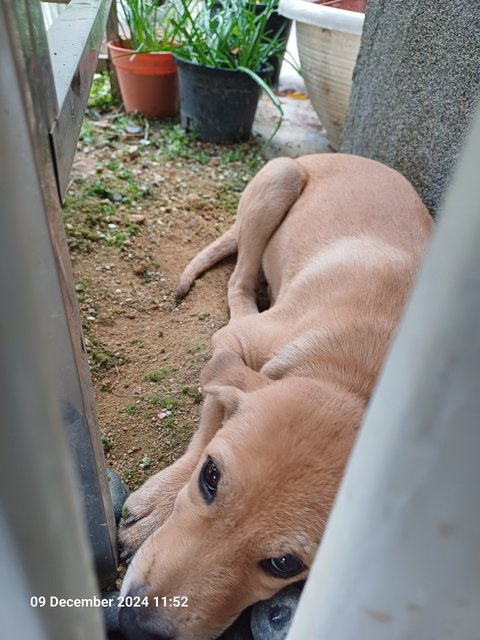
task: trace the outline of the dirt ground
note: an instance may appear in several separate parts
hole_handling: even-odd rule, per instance
[[[135,489],[150,475],[162,469],[182,454],[197,424],[201,403],[201,394],[198,385],[200,369],[209,357],[212,334],[227,322],[226,286],[233,264],[232,260],[219,266],[200,279],[185,300],[177,306],[174,294],[177,278],[191,257],[232,224],[239,195],[245,185],[262,164],[256,142],[226,147],[203,144],[186,135],[176,122],[151,123],[126,117],[119,109],[109,106],[108,99],[97,86],[82,133],[65,204],[65,221],[93,379],[99,420],[107,463],[122,475],[131,489]]]

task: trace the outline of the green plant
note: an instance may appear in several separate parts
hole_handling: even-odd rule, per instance
[[[106,72],[95,74],[88,100],[88,107],[103,110],[107,109],[111,105],[112,101],[110,82],[109,76]]]
[[[159,4],[157,0],[120,0],[121,8],[124,14],[127,25],[130,35],[128,43],[137,53],[141,52],[143,53],[154,52],[164,50],[168,36],[162,27],[165,11],[161,12],[158,6]]]
[[[165,428],[166,428],[170,429],[174,427],[174,418],[173,416],[169,416],[165,422],[164,424]]]
[[[145,379],[151,382],[159,382],[163,380],[167,374],[169,369],[165,368],[161,368],[158,370],[156,370],[149,372],[145,375]]]
[[[113,440],[107,436],[103,436],[101,439],[103,447],[105,453],[109,452],[112,449],[113,445]]]
[[[202,398],[202,394],[199,388],[197,387],[192,387],[186,386],[182,388],[182,394],[190,397],[193,398],[195,404],[199,404],[201,402]]]
[[[134,415],[137,411],[138,406],[137,405],[136,403],[130,403],[126,406],[126,410],[127,414],[132,415]]]
[[[173,50],[179,58],[208,66],[232,69],[246,69],[257,74],[262,71],[270,57],[279,54],[282,49],[282,44],[279,40],[280,32],[271,37],[267,33],[267,21],[277,7],[277,0],[266,0],[265,10],[257,15],[255,0],[207,0],[200,4],[195,0],[174,0],[175,10],[169,13],[169,23],[167,27],[170,41],[175,43]]]
[[[157,405],[164,409],[174,409],[178,407],[179,401],[173,398],[166,396],[162,396],[159,394],[155,394],[150,397],[148,401],[150,404]]]
[[[206,0],[202,4],[195,0],[171,0],[173,9],[168,11],[168,20],[166,26],[167,40],[175,44],[169,46],[179,59],[211,67],[242,71],[247,74],[263,89],[279,112],[280,118],[275,131],[265,146],[267,146],[279,128],[283,119],[283,110],[280,102],[266,82],[261,76],[266,73],[269,58],[280,54],[284,46],[280,40],[281,30],[270,37],[266,23],[276,8],[279,0],[266,0],[264,12],[256,13],[256,0]]]

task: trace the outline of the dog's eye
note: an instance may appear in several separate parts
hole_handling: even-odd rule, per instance
[[[211,503],[215,497],[219,480],[221,476],[220,471],[216,462],[210,458],[208,458],[201,470],[199,480],[199,486],[202,494],[207,503]]]
[[[306,567],[302,561],[293,555],[288,554],[280,557],[267,559],[260,562],[261,567],[265,572],[270,574],[275,577],[286,579],[293,577],[304,571]]]

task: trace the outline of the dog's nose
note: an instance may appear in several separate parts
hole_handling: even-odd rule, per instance
[[[133,606],[124,606],[120,609],[119,618],[119,623],[122,634],[129,640],[175,640],[175,635],[167,626],[165,622],[161,620],[157,609],[153,609],[141,606],[137,607]],[[131,593],[125,598],[128,601],[129,596],[135,594]]]

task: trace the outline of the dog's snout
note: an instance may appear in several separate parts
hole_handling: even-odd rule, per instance
[[[119,622],[122,633],[128,640],[175,640],[175,634],[168,627],[165,621],[161,619],[158,608],[143,606],[135,606],[122,606],[119,615]],[[145,597],[140,594],[140,590],[134,590],[125,597],[125,601],[134,603],[139,602]]]

